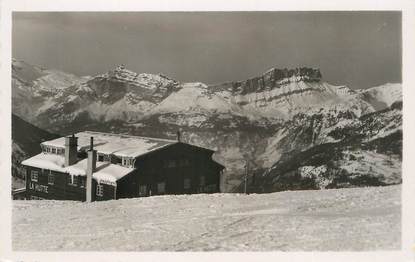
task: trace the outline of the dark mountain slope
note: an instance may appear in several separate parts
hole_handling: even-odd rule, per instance
[[[59,137],[58,135],[50,133],[39,128],[23,120],[16,115],[12,114],[12,176],[17,177],[24,178],[23,168],[18,164],[24,159],[39,153],[42,151],[39,144],[43,141],[53,139]]]

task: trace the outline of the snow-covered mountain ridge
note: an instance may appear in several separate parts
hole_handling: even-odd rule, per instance
[[[238,115],[244,115],[251,119],[267,118],[272,120],[289,119],[298,113],[311,112],[341,108],[352,110],[357,116],[375,111],[370,99],[363,99],[373,93],[356,92],[345,86],[334,86],[322,81],[321,70],[309,68],[281,69],[272,68],[260,76],[243,81],[208,86],[202,83],[181,83],[161,74],[156,75],[145,73],[138,74],[127,69],[122,65],[105,73],[92,77],[77,78],[72,75],[57,71],[48,71],[17,60],[13,60],[13,82],[15,92],[14,101],[14,113],[42,127],[49,128],[50,124],[58,124],[64,122],[88,115],[91,119],[102,120],[138,121],[145,116],[149,116],[163,112],[177,112],[193,114],[195,111],[228,113]],[[22,75],[19,71],[32,71],[35,73]],[[51,123],[47,118],[52,115],[56,119]],[[33,81],[23,82],[22,77]],[[49,72],[46,76],[42,75],[45,71]],[[387,104],[392,104],[388,99]]]
[[[307,68],[306,67],[293,69],[280,69],[272,68],[260,76],[249,79],[245,81],[231,82],[211,86],[211,89],[216,93],[226,98],[231,102],[236,104],[250,111],[259,111],[263,115],[269,118],[278,118],[289,119],[297,113],[324,108],[342,107],[349,108],[354,107],[357,114],[361,114],[373,111],[372,107],[365,102],[356,97],[356,92],[345,86],[333,86],[323,81],[321,71],[318,69]]]
[[[179,129],[183,131],[183,137],[186,141],[217,150],[216,159],[227,167],[227,180],[230,190],[240,184],[245,162],[249,161],[253,172],[263,172],[282,159],[293,157],[296,153],[309,150],[327,143],[352,143],[346,138],[350,132],[363,137],[359,143],[354,143],[354,147],[362,147],[365,142],[388,138],[399,145],[401,128],[401,110],[398,105],[402,101],[401,84],[391,84],[363,90],[353,90],[345,86],[335,86],[324,82],[320,70],[311,68],[281,69],[272,68],[259,76],[247,80],[213,85],[207,85],[203,83],[181,83],[161,74],[134,73],[123,66],[118,66],[108,72],[94,76],[77,78],[56,86],[60,88],[48,88],[56,83],[47,79],[72,79],[61,72],[43,69],[13,60],[13,68],[24,68],[19,70],[13,70],[13,89],[18,90],[20,96],[13,96],[13,113],[50,132],[65,134],[87,129],[100,131],[162,137],[173,137]],[[40,78],[46,81],[44,88],[51,91],[38,96]],[[45,79],[45,72],[52,76]],[[304,172],[311,168],[301,167]]]

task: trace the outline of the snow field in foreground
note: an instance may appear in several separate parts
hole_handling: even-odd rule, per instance
[[[21,251],[43,251],[47,250],[66,251],[309,251],[313,250],[330,251],[391,250],[400,248],[401,230],[401,186],[324,190],[316,191],[292,191],[263,194],[242,195],[238,194],[209,194],[170,196],[159,196],[88,203],[68,201],[49,201],[45,200],[13,201],[13,249]]]

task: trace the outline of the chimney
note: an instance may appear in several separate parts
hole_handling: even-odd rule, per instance
[[[181,132],[179,129],[177,132],[177,141],[180,142],[181,142]]]
[[[66,167],[74,164],[77,162],[77,142],[78,138],[74,136],[74,134],[71,135],[73,136],[69,136],[65,137],[65,165]]]
[[[86,202],[92,202],[92,176],[96,169],[97,151],[93,149],[93,137],[91,137],[90,140],[90,147],[87,153],[87,161],[86,180]]]

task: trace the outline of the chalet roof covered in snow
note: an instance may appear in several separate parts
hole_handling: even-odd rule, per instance
[[[41,153],[21,162],[24,165],[29,166],[61,172],[66,173],[77,176],[85,176],[87,167],[87,159],[80,160],[76,164],[66,167],[64,166],[65,161],[64,156],[60,155],[50,154],[45,153]],[[114,184],[118,180],[120,179],[134,170],[135,169],[105,162],[96,162],[96,170],[93,174],[93,178],[99,182]]]
[[[122,157],[130,157],[135,158],[139,156],[164,147],[165,147],[178,142],[176,140],[172,140],[155,138],[143,137],[118,134],[105,133],[88,131],[84,131],[75,134],[78,139],[78,151],[83,151],[89,148],[90,141],[90,137],[94,137],[94,148],[99,153],[116,155]],[[59,148],[65,148],[65,137],[61,137],[53,140],[42,142],[41,145]]]

